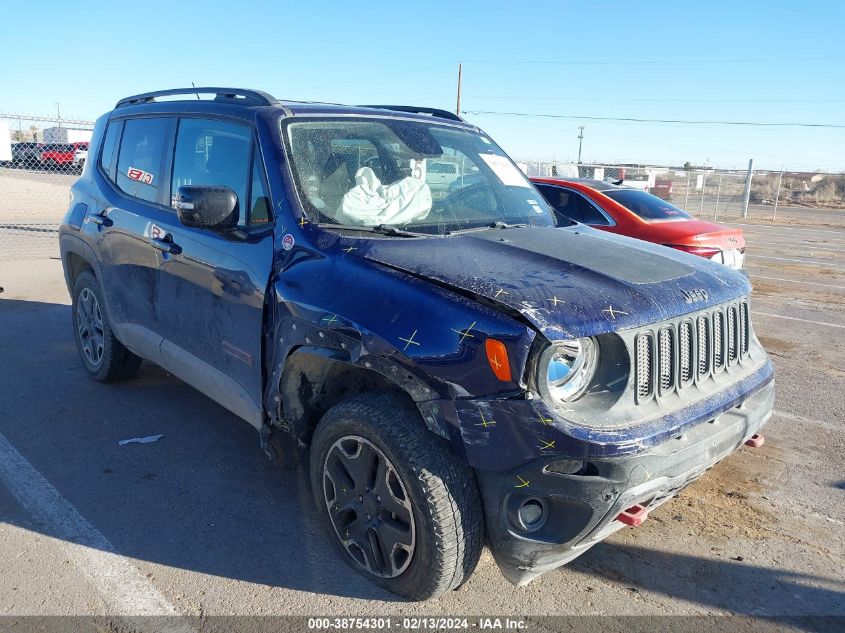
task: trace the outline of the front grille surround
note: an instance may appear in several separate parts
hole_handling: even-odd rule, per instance
[[[709,379],[714,378],[734,365],[741,364],[749,357],[751,332],[747,299],[684,318],[677,322],[657,326],[637,333],[634,342],[634,359],[633,377],[635,401],[639,404],[686,390]]]

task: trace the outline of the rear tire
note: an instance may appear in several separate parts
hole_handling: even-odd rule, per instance
[[[72,306],[73,327],[78,351],[83,364],[91,377],[101,382],[109,382],[123,380],[134,377],[140,368],[141,358],[131,352],[119,342],[114,335],[102,306],[104,305],[99,283],[91,272],[85,270],[79,274],[74,286]]]
[[[478,562],[484,538],[483,510],[477,483],[472,469],[452,451],[447,442],[427,429],[413,403],[395,394],[375,393],[356,396],[336,405],[324,415],[314,434],[311,448],[310,469],[312,489],[318,510],[343,559],[355,569],[386,590],[412,600],[425,600],[436,597],[462,584],[472,573]]]

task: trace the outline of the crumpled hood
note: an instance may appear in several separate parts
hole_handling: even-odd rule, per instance
[[[359,252],[365,258],[476,296],[517,311],[550,340],[585,336],[638,327],[696,311],[746,295],[750,292],[750,285],[744,276],[709,260],[645,242],[603,232],[580,225],[572,228],[519,228],[481,231],[467,234],[426,239],[373,239]]]

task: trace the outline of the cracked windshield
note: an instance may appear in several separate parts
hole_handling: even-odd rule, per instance
[[[425,233],[446,233],[489,226],[513,225],[554,226],[554,219],[545,202],[522,173],[491,140],[477,132],[463,128],[403,120],[373,118],[368,120],[311,120],[288,123],[285,136],[301,201],[309,219],[327,225],[350,227],[390,226]]]

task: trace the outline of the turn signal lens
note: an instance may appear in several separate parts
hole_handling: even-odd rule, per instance
[[[506,382],[510,382],[512,378],[507,350],[503,342],[488,337],[485,342],[485,348],[488,361],[495,376],[501,381]]]

